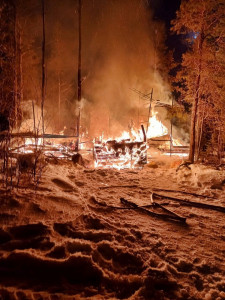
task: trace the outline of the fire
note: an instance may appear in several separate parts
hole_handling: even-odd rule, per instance
[[[147,162],[147,144],[144,142],[133,142],[129,140],[117,141],[113,140],[109,140],[104,143],[95,143],[94,147],[95,167],[108,168],[124,169],[125,168],[136,168],[142,165]]]
[[[178,140],[180,139],[174,139],[172,140],[173,146],[182,146],[183,144]]]
[[[143,139],[143,137],[140,131],[136,131],[132,128],[129,133],[129,131],[123,131],[122,135],[114,139],[117,140],[119,142],[124,141],[122,140],[137,141],[142,141]]]
[[[148,128],[147,134],[147,138],[149,138],[161,136],[168,134],[168,130],[157,118],[157,113],[155,112],[153,116],[150,118],[149,123],[150,124]]]
[[[43,142],[43,139],[41,138],[37,138],[36,140],[33,138],[25,138],[25,146],[34,145],[40,146]]]
[[[144,127],[142,127],[142,132],[131,127],[129,131],[124,131],[121,136],[115,139],[102,140],[94,144],[94,148],[95,166],[97,167],[122,169],[123,168],[138,168],[147,162],[147,148],[148,148],[144,132]],[[147,138],[155,137],[164,135],[168,133],[167,129],[157,118],[157,113],[154,113],[153,117],[150,118],[148,131]]]
[[[88,139],[88,132],[80,136],[80,150],[85,151],[91,151],[86,147],[92,146],[95,163],[95,167],[123,169],[126,168],[142,168],[147,162],[148,152],[147,154],[148,146],[147,139],[154,137],[164,136],[164,135],[168,134],[168,130],[157,118],[157,114],[156,111],[150,119],[146,136],[145,130],[143,125],[141,125],[141,130],[134,129],[134,126],[130,126],[128,131],[124,131],[116,138],[112,137],[107,139],[102,135],[99,139],[95,139],[90,146],[90,141],[84,141]],[[76,140],[71,138],[66,140],[59,137],[56,144],[55,138],[48,139],[48,138],[39,137],[35,138],[24,138],[24,144],[14,149],[14,153],[34,153],[38,150],[43,151],[44,155],[49,158],[57,158],[70,159],[74,154],[75,147],[74,147]],[[174,147],[183,145],[177,140],[173,139],[172,144]],[[170,149],[171,145],[168,141],[167,149]]]
[[[123,131],[122,135],[118,138],[115,139],[119,141],[130,139],[130,135],[128,131]]]

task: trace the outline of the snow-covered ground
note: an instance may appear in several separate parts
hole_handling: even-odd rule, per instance
[[[183,167],[176,173],[176,169],[180,162],[175,159],[166,158],[150,163],[141,170],[89,169],[74,165],[72,162],[48,163],[36,189],[21,181],[19,188],[7,193],[2,187],[0,197],[1,204],[0,221],[0,299],[163,299],[214,299],[221,300],[225,298],[225,213],[207,209],[183,206],[180,202],[165,200],[156,200],[178,214],[187,218],[186,224],[156,218],[135,210],[115,209],[109,206],[126,207],[119,202],[121,197],[134,202],[139,205],[147,205],[151,203],[150,196],[154,188],[191,192],[209,196],[205,198],[174,192],[156,191],[159,193],[182,199],[221,206],[225,206],[225,188],[222,183],[225,178],[225,171],[198,166]]]

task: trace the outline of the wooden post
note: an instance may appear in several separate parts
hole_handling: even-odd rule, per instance
[[[144,140],[142,141],[146,142],[147,140],[145,130],[143,125],[142,123],[141,127],[143,134],[143,135]]]
[[[149,109],[148,118],[146,131],[146,135],[147,135],[149,126],[150,124],[149,120],[151,115],[151,108],[153,96],[153,87],[152,90],[150,94],[150,98]]]

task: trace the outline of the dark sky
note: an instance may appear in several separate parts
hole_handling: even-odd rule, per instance
[[[183,44],[182,45],[181,38],[178,36],[172,35],[170,34],[171,20],[173,20],[176,16],[176,12],[179,8],[180,6],[181,0],[148,0],[148,2],[153,9],[154,13],[154,18],[160,20],[162,20],[166,25],[167,35],[166,44],[170,51],[171,50],[175,49],[175,59],[180,59],[181,55],[186,49]]]
[[[149,0],[150,5],[152,6],[154,10],[154,14],[155,18],[157,18],[166,22],[167,29],[169,26],[169,24],[172,18],[173,19],[175,16],[176,12],[179,8],[181,0]]]

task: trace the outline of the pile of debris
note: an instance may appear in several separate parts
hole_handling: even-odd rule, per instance
[[[104,142],[99,141],[95,142],[94,147],[94,158],[96,167],[111,168],[119,168],[117,169],[126,168],[139,168],[143,166],[143,165],[147,163],[147,149],[148,149],[146,140],[146,136],[145,131],[143,125],[141,127],[143,132],[144,140],[142,141],[131,141],[130,139],[126,139],[121,141],[111,140]]]

